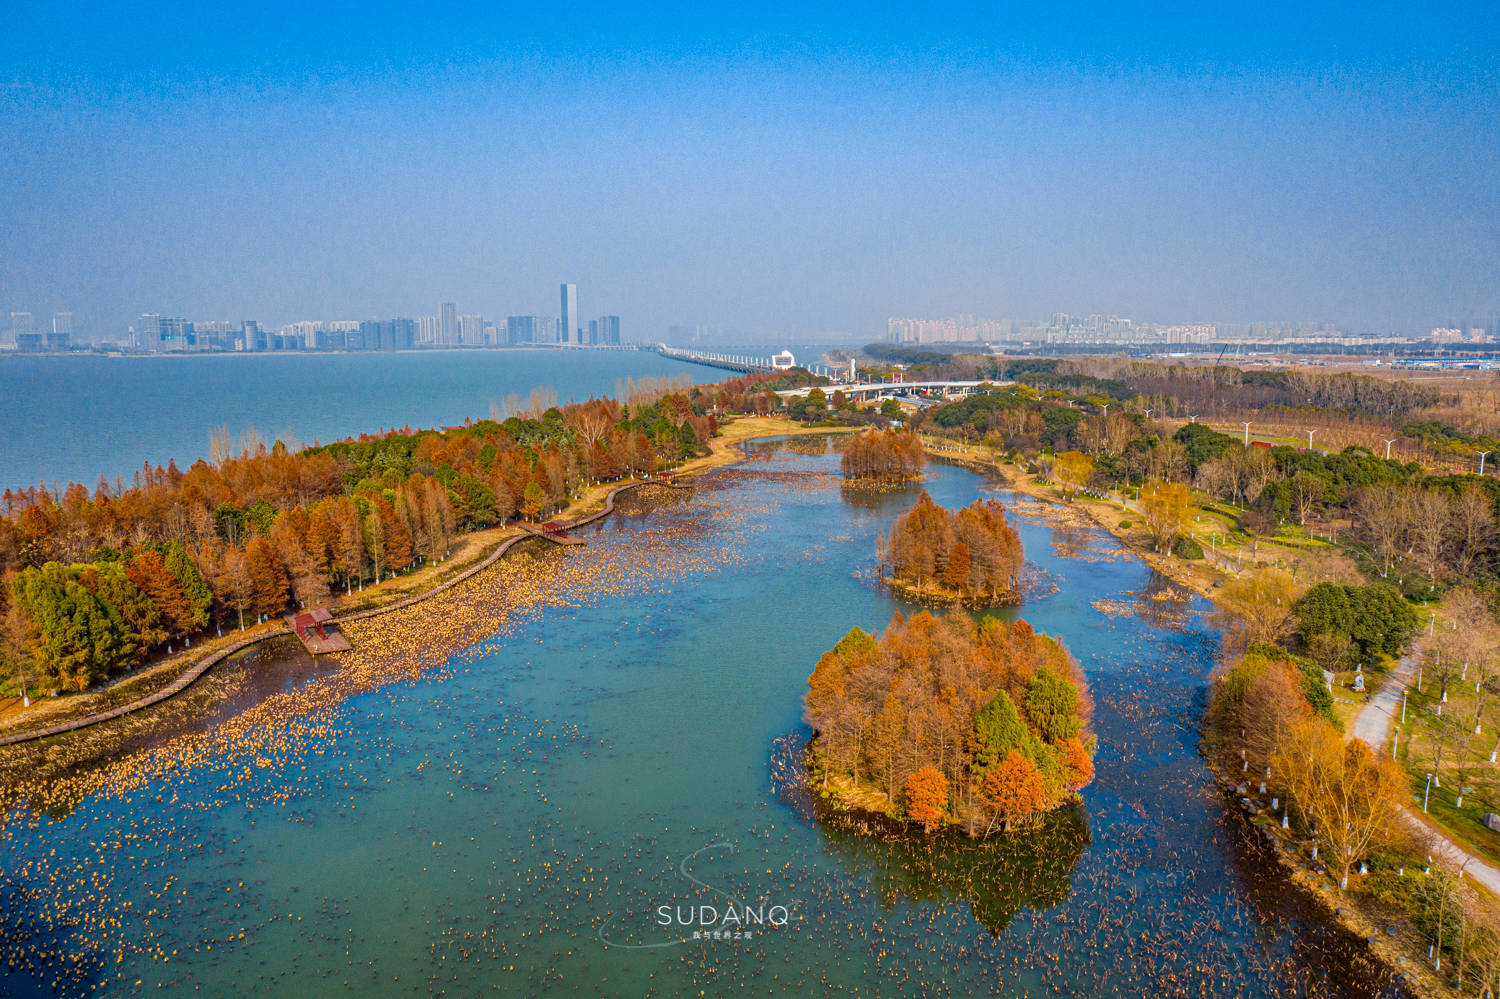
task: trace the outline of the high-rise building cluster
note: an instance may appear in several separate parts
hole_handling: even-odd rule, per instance
[[[1214,343],[1254,343],[1265,344],[1304,343],[1356,344],[1368,341],[1372,335],[1350,333],[1331,323],[1217,323],[1165,324],[1143,323],[1112,315],[1073,316],[1059,312],[1044,320],[984,319],[970,316],[942,319],[891,317],[887,325],[887,340],[900,344],[966,343],[1029,346],[1117,345],[1124,346],[1199,345]],[[1381,335],[1381,341],[1421,340]]]
[[[490,322],[477,312],[460,313],[455,302],[440,302],[436,314],[422,317],[336,321],[296,321],[273,329],[253,320],[195,320],[156,313],[143,313],[116,346],[142,352],[394,351],[425,348],[539,345],[620,346],[621,340],[620,317],[612,314],[584,322],[580,318],[577,284],[562,284],[560,303],[562,317],[520,315]],[[8,347],[27,353],[68,351],[74,330],[72,312],[54,313],[51,333],[38,332],[31,312],[12,311]]]
[[[57,312],[52,315],[51,331],[38,331],[32,312],[14,311],[10,313],[10,346],[19,353],[66,352],[71,348],[74,329],[72,312]]]

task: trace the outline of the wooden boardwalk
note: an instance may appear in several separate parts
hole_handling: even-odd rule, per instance
[[[167,686],[128,704],[38,729],[0,736],[0,747],[57,736],[118,718],[150,707],[180,693],[215,665],[234,654],[263,641],[293,632],[291,627],[282,623],[258,634],[246,636],[210,653],[191,665]],[[544,532],[521,525],[528,532],[506,538],[485,559],[430,589],[389,604],[329,619],[332,624],[339,625],[393,612],[411,606],[457,585],[494,564],[518,543],[536,537],[552,539]],[[629,482],[610,491],[601,510],[560,526],[564,531],[573,530],[606,517],[615,510],[615,497],[649,484],[677,489],[688,489],[692,486],[667,478],[651,478]],[[570,540],[559,544],[583,544],[583,540]]]
[[[326,608],[317,608],[284,619],[292,632],[312,655],[317,655],[341,651],[350,651],[352,647],[347,638],[339,629],[330,611]]]
[[[529,524],[522,522],[516,526],[535,537],[542,538],[562,546],[578,546],[587,545],[585,540],[567,534],[562,526],[552,522],[539,526]]]

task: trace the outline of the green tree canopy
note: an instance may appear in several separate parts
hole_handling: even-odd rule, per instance
[[[1070,682],[1049,669],[1043,669],[1038,671],[1027,686],[1025,697],[1027,715],[1041,736],[1049,743],[1054,744],[1078,736],[1082,728],[1082,721],[1076,714],[1079,703],[1079,690]]]
[[[1419,627],[1419,618],[1414,608],[1389,584],[1377,583],[1361,586],[1343,585],[1325,582],[1312,587],[1296,604],[1296,614],[1298,629],[1304,641],[1321,634],[1342,635],[1349,639],[1359,662],[1368,664],[1379,656],[1396,656]]]

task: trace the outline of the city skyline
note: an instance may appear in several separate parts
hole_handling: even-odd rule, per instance
[[[133,351],[156,351],[403,350],[424,347],[550,345],[621,346],[621,317],[610,313],[584,322],[579,316],[577,283],[561,283],[561,318],[526,313],[487,320],[481,312],[459,312],[458,302],[440,301],[435,314],[386,318],[321,320],[300,319],[281,324],[263,324],[258,320],[195,319],[146,311],[122,331],[74,339],[74,315],[70,310],[53,313],[51,334],[38,334],[31,311],[11,311],[9,327],[0,330],[0,351],[13,350],[20,353],[61,352],[88,347],[108,347]]]
[[[205,320],[143,312],[122,335],[76,337],[72,311],[53,312],[50,331],[38,332],[36,316],[27,311],[11,311],[9,327],[0,330],[0,350],[56,352],[102,346],[132,350],[192,349],[221,351],[410,349],[423,347],[548,345],[609,346],[663,342],[678,345],[787,343],[798,337],[779,332],[757,337],[730,326],[670,324],[665,331],[621,341],[619,315],[605,315],[587,320],[524,313],[486,319],[482,313],[459,313],[456,302],[442,301],[435,314],[376,319],[302,320],[268,325],[255,320]],[[883,334],[864,335],[825,331],[801,335],[805,343],[851,346],[880,341],[909,346],[963,344],[1030,345],[1183,345],[1221,343],[1316,343],[1356,345],[1378,342],[1488,346],[1500,340],[1500,316],[1451,318],[1427,328],[1407,331],[1361,331],[1326,322],[1149,322],[1111,314],[1074,315],[1056,312],[1044,319],[970,316],[888,316]],[[577,284],[560,284],[560,312],[579,317]]]

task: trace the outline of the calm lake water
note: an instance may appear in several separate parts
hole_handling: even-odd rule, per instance
[[[617,380],[688,373],[701,383],[725,378],[723,371],[637,351],[515,350],[117,358],[85,357],[3,357],[0,366],[0,488],[80,481],[92,488],[100,475],[129,477],[145,462],[164,465],[174,458],[182,468],[208,453],[210,434],[222,425],[236,438],[252,426],[269,442],[278,437],[312,443],[396,426],[433,427],[488,417],[492,400],[501,405],[511,392],[525,399],[534,387],[555,387],[562,401],[614,394]]]
[[[318,721],[338,735],[304,739],[294,719],[263,742],[295,749],[211,752],[163,772],[125,798],[96,795],[51,816],[14,810],[0,840],[0,907],[18,965],[0,969],[0,994],[26,996],[73,993],[341,996],[962,994],[1016,996],[1398,996],[1369,970],[1347,938],[1307,920],[1295,894],[1225,808],[1194,747],[1216,637],[1196,617],[1202,602],[1177,592],[1097,530],[1049,525],[1014,507],[1039,592],[1018,614],[1062,638],[1087,671],[1096,703],[1098,775],[1079,810],[1062,813],[1037,834],[979,842],[860,832],[859,823],[824,814],[786,781],[805,738],[799,707],[814,660],[854,624],[878,631],[902,605],[869,585],[875,538],[915,495],[846,492],[823,443],[756,445],[751,461],[713,474],[691,495],[606,520],[584,550],[544,551],[557,577],[610,564],[627,567],[607,593],[534,613],[411,680],[328,706]],[[752,926],[749,938],[693,939],[694,926],[659,926],[659,906],[728,908],[732,901],[787,923]],[[928,487],[941,505],[962,505],[991,487],[968,470],[932,465]],[[317,690],[329,676],[301,679],[295,656],[277,673],[266,660],[244,667],[270,673],[250,699]],[[635,555],[645,546],[666,547],[682,572],[656,574]],[[156,737],[144,726],[122,733],[109,755],[144,752]]]

